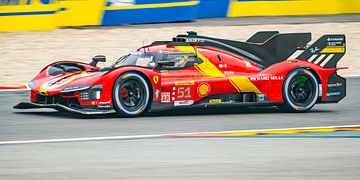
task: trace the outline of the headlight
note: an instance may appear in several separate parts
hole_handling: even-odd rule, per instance
[[[32,89],[32,88],[36,86],[34,82],[35,81],[32,81],[28,82],[28,88]]]
[[[93,87],[87,90],[80,92],[80,97],[82,101],[84,101],[97,100],[101,98],[101,95],[103,86],[101,85],[94,85]]]
[[[64,88],[59,92],[63,93],[68,92],[77,91],[81,90],[86,89],[92,85],[88,84],[85,84],[87,85],[72,86]]]

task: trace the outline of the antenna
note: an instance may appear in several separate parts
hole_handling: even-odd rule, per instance
[[[146,52],[146,50],[144,40],[142,41],[143,45],[142,47],[144,52],[145,54]]]
[[[196,54],[195,58],[199,57],[198,56],[197,49],[193,46],[195,45],[190,44],[191,48],[192,46],[195,52],[195,56]]]

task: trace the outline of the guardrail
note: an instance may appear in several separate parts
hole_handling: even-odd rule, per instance
[[[59,27],[76,26],[110,25],[127,24],[152,23],[182,21],[189,21],[201,18],[228,17],[255,16],[277,16],[300,15],[327,14],[356,13],[360,13],[360,0],[260,0],[161,0],[0,0],[0,32],[22,30],[44,30],[55,29]]]

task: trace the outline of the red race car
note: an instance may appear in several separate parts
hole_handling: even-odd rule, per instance
[[[162,111],[177,108],[185,108],[219,106],[236,106],[275,105],[285,112],[304,112],[310,110],[316,103],[333,103],[338,102],[346,96],[346,80],[337,74],[337,63],[345,53],[345,36],[341,34],[323,36],[311,45],[307,45],[311,39],[311,33],[295,33],[281,34],[275,31],[263,31],[255,34],[245,42],[200,36],[195,32],[189,32],[185,35],[178,35],[170,41],[157,41],[121,57],[109,67],[103,68],[98,68],[96,63],[105,61],[105,56],[95,56],[90,64],[68,61],[56,62],[45,67],[28,85],[31,90],[31,102],[23,102],[13,107],[18,109],[39,108],[51,108],[84,114],[96,114],[117,113],[126,117],[135,117],[147,111]]]

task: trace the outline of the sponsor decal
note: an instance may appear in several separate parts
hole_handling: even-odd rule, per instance
[[[343,84],[338,82],[336,83],[326,85],[330,88],[335,87],[339,87],[343,86]]]
[[[189,80],[191,81],[183,81],[175,82],[175,86],[185,86],[194,85],[195,84],[194,80]]]
[[[99,105],[97,106],[98,108],[109,109],[113,107],[110,105]]]
[[[206,96],[210,91],[210,87],[208,83],[201,83],[198,87],[198,88],[197,90],[199,95],[202,96]]]
[[[253,81],[260,81],[275,80],[283,80],[284,78],[284,76],[258,76],[256,77],[250,77],[250,80]]]
[[[97,103],[99,104],[97,105],[107,105],[111,104],[111,101],[101,101]]]
[[[170,102],[170,92],[162,92],[161,95],[161,101],[162,103],[166,102]]]
[[[153,79],[154,84],[157,84],[159,81],[159,77],[158,76],[154,76]]]
[[[344,38],[339,37],[341,38],[329,38],[331,37],[327,38],[327,41],[344,41]]]
[[[229,75],[235,75],[234,71],[224,71],[224,75],[228,76]]]
[[[222,101],[222,99],[218,98],[220,99],[210,99],[209,102],[210,104],[215,103],[221,103]]]
[[[345,39],[341,37],[332,38],[328,37],[330,38],[327,38],[327,45],[322,51],[322,53],[341,53],[345,52],[345,45],[344,43]]]
[[[174,101],[174,106],[188,106],[193,104],[194,102],[194,100],[184,100],[182,101]]]
[[[186,42],[205,42],[205,40],[196,38],[185,38]]]
[[[331,92],[326,94],[328,95],[326,96],[337,96],[341,95],[341,92]]]
[[[229,66],[226,64],[219,64],[219,68],[227,68]]]
[[[97,103],[97,107],[100,108],[106,108],[107,109],[112,108],[111,101],[101,101]]]
[[[249,62],[245,60],[244,62],[246,66],[246,68],[250,68],[253,67],[250,62]]]
[[[155,99],[158,99],[160,91],[157,89],[155,91]]]
[[[311,53],[313,53],[313,54],[319,51],[320,49],[317,47],[312,47],[314,48],[310,48]]]

